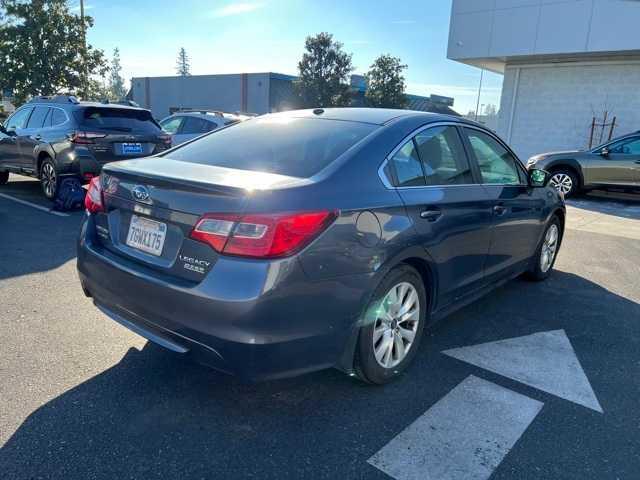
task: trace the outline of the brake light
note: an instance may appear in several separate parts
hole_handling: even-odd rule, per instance
[[[94,144],[96,139],[105,138],[108,134],[96,132],[76,131],[70,135],[70,139],[72,143],[77,144]]]
[[[207,243],[218,252],[230,255],[258,258],[279,258],[292,255],[306,246],[331,224],[337,217],[338,211],[313,212],[276,214],[252,214],[243,216],[224,214],[206,214],[198,222],[191,233],[191,238]]]
[[[158,136],[158,139],[167,146],[171,146],[172,142],[172,138],[171,135],[167,134],[162,134]]]
[[[88,190],[85,196],[85,208],[88,213],[95,213],[104,211],[103,204],[102,190],[100,182],[100,177],[93,177],[89,184]]]

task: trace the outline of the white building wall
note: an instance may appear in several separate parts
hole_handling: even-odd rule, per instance
[[[605,110],[609,112],[609,118],[618,117],[614,136],[640,129],[640,61],[621,62],[580,63],[574,64],[545,64],[521,66],[506,64],[498,126],[498,132],[514,149],[523,160],[535,154],[550,151],[584,148],[588,146],[590,129],[593,115],[601,119]],[[595,139],[596,144],[600,136],[599,132]]]

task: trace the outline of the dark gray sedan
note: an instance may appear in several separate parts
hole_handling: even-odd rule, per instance
[[[217,131],[152,158],[119,162],[105,166],[101,176],[93,180],[86,198],[87,215],[78,243],[78,268],[83,290],[105,314],[150,340],[217,369],[249,379],[278,378],[334,366],[372,383],[385,383],[401,373],[416,354],[424,328],[504,282],[524,273],[539,281],[549,276],[564,233],[565,209],[560,195],[548,185],[545,171],[527,171],[510,149],[488,129],[460,118],[400,110],[368,109],[318,109],[268,115]]]

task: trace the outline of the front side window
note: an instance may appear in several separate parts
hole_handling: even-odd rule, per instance
[[[13,115],[9,119],[6,126],[8,130],[22,129],[26,127],[27,121],[31,112],[33,109],[32,107],[29,107],[19,110]]]
[[[181,125],[184,118],[185,117],[180,116],[176,117],[172,117],[161,122],[161,126],[164,131],[170,134],[176,134]]]
[[[411,140],[402,146],[393,156],[390,160],[395,176],[395,186],[400,187],[426,186],[424,174],[414,141]]]
[[[452,126],[440,126],[427,129],[416,135],[415,140],[420,158],[423,164],[427,185],[444,185],[467,184],[474,183],[468,160],[456,128]]]
[[[483,183],[488,184],[511,185],[519,185],[525,183],[523,179],[524,174],[520,174],[517,165],[517,161],[511,153],[502,146],[499,142],[489,135],[474,129],[465,128],[464,130],[467,136],[478,163]]]
[[[609,152],[615,154],[636,155],[640,155],[640,138],[634,136],[634,138],[622,140],[622,141],[615,143],[609,147]]]

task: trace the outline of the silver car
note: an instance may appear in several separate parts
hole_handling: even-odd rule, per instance
[[[199,111],[180,111],[162,120],[160,124],[164,131],[171,135],[172,139],[172,145],[175,146],[209,132],[230,124],[237,123],[249,117],[242,115],[219,112],[220,111],[197,110]]]

